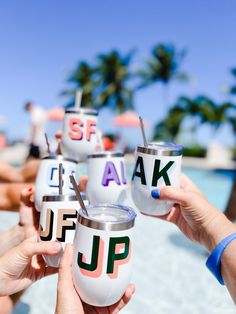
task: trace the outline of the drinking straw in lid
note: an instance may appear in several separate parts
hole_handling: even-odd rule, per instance
[[[62,187],[62,171],[63,167],[61,162],[59,165],[59,195],[62,195],[63,194]]]
[[[77,197],[78,202],[79,201],[81,208],[83,212],[86,216],[89,216],[86,208],[82,198],[78,187],[76,183],[75,179],[73,175],[70,175],[70,180],[73,186],[75,193]]]
[[[81,103],[82,99],[83,89],[78,89],[76,90],[75,101],[75,107],[79,108],[81,107]]]
[[[47,151],[49,155],[51,154],[50,145],[50,143],[49,143],[47,134],[45,132],[44,136],[45,134],[45,138],[47,146]]]
[[[58,155],[62,155],[61,147],[61,143],[59,141],[58,144],[56,151],[57,156]]]
[[[143,143],[145,147],[148,147],[148,144],[145,133],[143,119],[140,117],[142,116],[139,116],[140,124],[140,126],[142,134],[143,139]]]
[[[104,151],[104,145],[102,139],[102,132],[99,130],[98,129],[96,133],[97,145],[96,150],[100,152],[103,151]]]

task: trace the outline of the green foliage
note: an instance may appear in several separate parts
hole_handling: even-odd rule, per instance
[[[123,56],[116,50],[106,54],[102,54],[98,56],[98,60],[97,73],[100,85],[99,107],[109,106],[121,113],[127,110],[133,108],[133,90],[127,86],[129,82],[131,77],[129,69],[130,63],[133,56],[133,52]]]
[[[234,85],[230,87],[229,90],[229,94],[234,95],[236,95],[236,86]],[[235,80],[236,78],[236,68],[232,68],[231,71],[231,73]]]
[[[147,59],[145,68],[138,71],[138,75],[140,76],[141,82],[140,87],[145,87],[154,83],[160,82],[166,84],[171,80],[187,80],[188,76],[183,72],[179,72],[179,68],[185,55],[186,55],[186,50],[177,51],[173,44],[158,44],[152,49],[151,54],[151,58]]]
[[[181,129],[181,125],[183,121],[186,117],[198,117],[200,125],[208,123],[216,129],[217,129],[224,123],[230,123],[234,129],[235,127],[235,115],[232,110],[235,110],[235,105],[228,103],[217,104],[212,100],[208,97],[204,96],[198,96],[197,98],[191,99],[187,97],[179,97],[176,103],[169,111],[166,117],[155,126],[153,140],[175,140],[179,133]]]
[[[81,88],[83,89],[82,103],[81,107],[94,107],[98,109],[108,106],[120,113],[128,109],[133,108],[133,90],[127,86],[131,78],[129,67],[131,60],[133,56],[133,52],[123,56],[117,51],[112,51],[106,54],[101,54],[97,57],[97,61],[94,66],[91,65],[84,61],[80,62],[75,70],[72,72],[67,81],[75,86],[73,89],[68,91],[64,91],[61,95],[66,96],[70,96],[70,101],[66,106],[74,106],[75,98],[76,89]]]
[[[183,156],[188,157],[206,157],[206,149],[198,145],[194,145],[196,146],[188,147],[184,147],[183,152]]]
[[[75,70],[72,72],[67,81],[73,84],[74,85],[74,89],[67,91],[62,92],[61,95],[66,96],[70,96],[70,101],[67,105],[67,107],[70,107],[74,105],[75,101],[75,97],[76,89],[81,88],[83,88],[83,92],[81,106],[84,107],[88,107],[90,108],[94,106],[95,102],[95,90],[98,83],[95,79],[95,72],[94,68],[84,61],[81,61],[77,66]]]
[[[155,128],[154,129],[154,133],[153,140],[169,140],[174,141],[177,135],[179,134],[180,130],[181,124],[186,115],[186,109],[183,105],[182,99],[180,98],[176,105],[169,110],[167,117],[160,122],[156,124]]]

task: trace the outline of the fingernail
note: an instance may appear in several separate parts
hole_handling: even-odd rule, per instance
[[[31,186],[28,190],[28,192],[32,192],[32,188]]]
[[[155,199],[159,199],[160,197],[160,193],[158,189],[153,190],[151,192],[151,196]]]

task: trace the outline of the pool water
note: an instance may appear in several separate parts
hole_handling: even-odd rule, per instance
[[[138,213],[135,225],[135,236],[133,244],[133,272],[132,281],[136,287],[136,291],[132,299],[121,313],[128,314],[137,314],[141,313],[150,314],[184,314],[189,313],[193,314],[234,313],[235,307],[225,287],[220,285],[205,267],[205,262],[207,258],[207,253],[205,249],[187,239],[173,224],[157,219],[144,216]],[[210,201],[221,210],[225,209],[233,181],[233,171],[209,171],[197,169],[185,168],[183,170],[200,188],[206,195]],[[54,313],[55,306],[57,277],[51,276],[36,283],[22,296],[21,302],[13,314],[23,314],[28,313],[33,314]],[[17,221],[16,214],[7,213],[0,213],[0,230]],[[130,164],[127,168],[127,178],[130,179],[134,167]],[[80,175],[86,174],[86,168],[81,165],[79,171]]]
[[[224,211],[228,201],[230,194],[233,182],[234,176],[235,174],[233,170],[208,170],[188,168],[183,168],[183,172],[187,175],[197,184],[201,191],[205,194],[211,204],[212,204],[216,207],[222,211]]]

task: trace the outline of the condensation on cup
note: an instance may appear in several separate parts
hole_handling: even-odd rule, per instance
[[[45,261],[48,266],[54,267],[58,267],[65,247],[66,243],[73,243],[75,232],[78,214],[80,207],[79,203],[75,195],[45,195],[43,198],[42,208],[40,214],[40,220],[39,241],[59,241],[62,245],[62,249],[59,254],[52,256],[43,256]],[[83,199],[85,204],[89,204],[84,193],[81,193]]]
[[[109,152],[105,151],[103,152],[96,153],[88,156],[88,180],[87,191],[89,200],[91,204],[116,204],[121,203],[121,201],[125,196],[127,183],[126,179],[124,163],[124,154],[120,152]]]
[[[70,158],[76,159],[78,161],[84,161],[88,155],[93,153],[95,151],[97,144],[97,139],[96,130],[98,111],[93,109],[79,108],[73,108],[66,110],[65,115],[62,137],[62,151],[64,156]]]
[[[69,194],[73,195],[74,191],[69,178],[70,175],[77,177],[77,163],[74,159],[64,158],[61,154],[56,156],[48,156],[41,159],[40,164],[37,175],[35,185],[35,205],[37,210],[40,211],[42,204],[42,197],[45,195],[58,194],[59,184],[59,165],[61,162],[63,166],[62,171],[62,180],[63,178],[62,185],[64,194]]]
[[[169,185],[179,188],[180,182],[182,152],[183,148],[182,146],[167,142],[156,142],[158,143],[148,144],[148,147],[142,146],[138,146],[135,153],[135,165],[132,177],[131,186],[131,193],[135,206],[143,213],[158,216],[167,214],[173,205],[173,202],[153,199],[151,195],[152,190],[158,187]]]
[[[132,264],[133,228],[136,215],[134,211],[130,208],[118,205],[101,205],[97,206],[90,206],[86,207],[90,217],[85,216],[81,210],[79,213],[74,242],[74,252],[72,269],[74,284],[78,293],[83,301],[94,306],[108,306],[117,302],[123,295],[130,281],[131,276]]]

